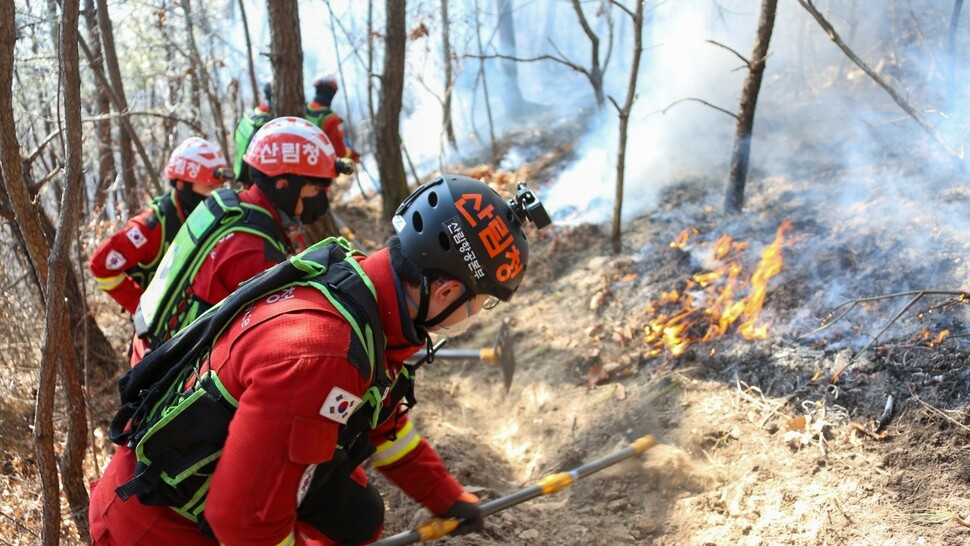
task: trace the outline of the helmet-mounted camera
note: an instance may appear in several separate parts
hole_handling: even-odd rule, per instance
[[[526,183],[518,181],[516,197],[508,200],[508,204],[522,225],[526,225],[527,220],[535,224],[536,228],[541,229],[551,224],[552,222],[542,203],[532,190],[527,187]]]

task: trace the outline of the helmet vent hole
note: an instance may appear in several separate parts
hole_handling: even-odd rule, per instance
[[[436,192],[432,191],[430,191],[428,197],[428,202],[431,207],[436,207],[438,204],[438,197]]]
[[[450,241],[446,233],[440,232],[438,235],[439,244],[443,251],[448,252],[451,246]]]
[[[423,219],[420,213],[416,211],[412,216],[412,225],[416,232],[421,233],[424,229],[423,223]]]

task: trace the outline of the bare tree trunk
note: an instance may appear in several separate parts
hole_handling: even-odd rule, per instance
[[[514,21],[511,0],[495,0],[495,6],[498,17],[499,53],[506,56],[513,57],[517,56]],[[505,90],[504,96],[509,112],[513,115],[517,115],[523,111],[525,107],[524,100],[519,86],[517,65],[515,61],[506,59],[499,61],[504,76]]]
[[[608,65],[612,50],[613,38],[613,30],[612,16],[607,14],[609,29],[609,41],[605,60],[601,67],[600,56],[600,39],[589,24],[583,11],[579,0],[572,0],[572,4],[580,24],[590,42],[591,48],[591,64],[589,70],[583,70],[593,89],[597,107],[602,108],[605,103],[605,96],[603,80],[605,70]]]
[[[621,224],[625,169],[625,159],[629,119],[636,96],[637,81],[642,51],[642,41],[643,13],[645,0],[636,0],[636,7],[633,13],[623,8],[632,19],[634,38],[634,49],[626,99],[622,108],[610,97],[611,102],[618,112],[619,118],[619,137],[617,163],[617,178],[611,235],[611,246],[614,253],[621,252]]]
[[[408,195],[408,187],[403,162],[399,129],[401,107],[402,109],[406,40],[406,0],[386,0],[386,18],[384,64],[378,114],[376,120],[376,148],[381,186],[383,219],[390,219],[397,207]]]
[[[367,29],[367,81],[367,92],[369,119],[373,120],[377,120],[376,109],[374,103],[374,95],[375,91],[373,82],[374,76],[374,40],[375,36],[373,20],[373,0],[368,0]]]
[[[452,56],[450,41],[450,21],[448,13],[448,8],[449,0],[441,0],[442,33],[443,60],[445,75],[444,84],[444,97],[442,107],[442,122],[445,136],[452,149],[457,149],[457,144],[452,121],[452,95],[454,83],[453,73]]]
[[[246,47],[248,67],[248,71],[253,93],[252,107],[256,107],[260,102],[260,88],[256,74],[252,48],[251,38],[245,4],[243,0],[236,0],[239,7]]]
[[[217,96],[208,70],[198,48],[195,37],[191,0],[181,0],[181,4],[186,20],[186,28],[189,47],[191,54],[191,61],[194,66],[202,90],[206,96],[215,125],[215,133],[222,152],[225,157],[230,157],[228,143],[228,133],[224,121],[221,102]]]
[[[45,367],[60,364],[62,384],[65,388],[69,425],[65,448],[60,461],[60,470],[72,517],[84,542],[89,541],[88,516],[89,499],[83,477],[83,461],[88,439],[87,413],[75,350],[69,341],[72,337],[66,295],[67,270],[72,269],[70,253],[77,224],[81,190],[83,186],[81,100],[78,44],[79,0],[63,0],[59,50],[61,81],[63,90],[66,143],[66,167],[64,177],[65,185],[61,198],[59,223],[49,264],[50,275],[47,280],[47,320],[44,346],[42,350],[41,376]],[[51,502],[59,502],[60,496],[56,495]],[[52,388],[49,395],[54,397]],[[35,418],[35,427],[39,424]]]
[[[95,211],[101,210],[107,197],[107,190],[117,174],[113,152],[112,123],[108,116],[111,110],[111,101],[109,93],[96,77],[94,83],[96,93],[96,113],[105,118],[96,122],[95,129],[98,140],[98,183],[95,190],[94,203],[91,209]],[[94,0],[85,0],[85,8],[84,13],[89,39],[92,45],[92,52],[95,58],[91,63],[98,65],[103,72],[103,55],[99,28],[95,11]]]
[[[267,0],[267,7],[271,38],[271,59],[274,77],[273,94],[273,107],[276,115],[302,117],[306,108],[303,84],[303,55],[299,22],[299,8],[297,0]]]
[[[752,132],[757,101],[764,72],[777,9],[777,0],[763,0],[758,29],[751,58],[748,62],[749,71],[743,87],[736,126],[728,186],[724,209],[726,213],[733,214],[740,213],[744,204],[744,193],[750,158]]]
[[[117,101],[116,110],[120,113],[127,112],[128,106],[114,41],[113,28],[110,18],[106,0],[96,0],[98,25],[102,42],[105,64],[113,92]],[[135,162],[132,147],[133,135],[129,135],[123,127],[119,132],[119,148],[125,191],[125,202],[128,209],[127,214],[132,215],[141,208],[142,201],[135,176],[134,167]]]
[[[489,132],[491,148],[491,154],[493,161],[498,161],[497,145],[494,132],[494,126],[493,122],[486,76],[484,65],[484,49],[481,36],[480,10],[478,0],[475,0],[475,30],[480,61],[478,77],[482,81],[485,105],[489,126]]]

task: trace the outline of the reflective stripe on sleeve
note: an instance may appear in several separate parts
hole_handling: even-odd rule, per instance
[[[420,444],[421,436],[413,429],[413,424],[409,421],[397,434],[396,440],[384,442],[377,447],[375,452],[371,458],[372,466],[377,467],[389,465],[399,460]]]
[[[103,291],[108,291],[112,290],[121,284],[125,280],[126,276],[125,273],[111,277],[95,278],[98,288]]]

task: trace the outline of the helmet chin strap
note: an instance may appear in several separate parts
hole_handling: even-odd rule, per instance
[[[462,294],[442,311],[434,317],[428,319],[427,314],[430,302],[430,281],[427,275],[422,274],[420,292],[420,301],[417,314],[413,322],[425,329],[430,329],[439,324],[443,321],[461,306],[466,304],[475,297],[474,293],[463,286]],[[470,308],[468,309],[469,317],[471,313]]]

